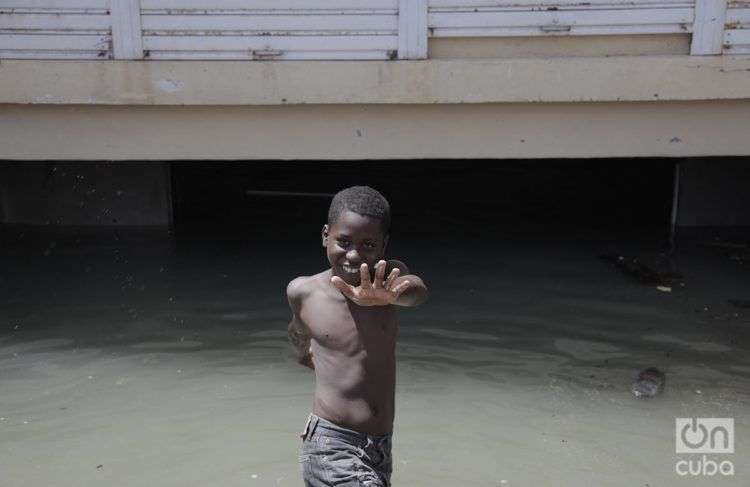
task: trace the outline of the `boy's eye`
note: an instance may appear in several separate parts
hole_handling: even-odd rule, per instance
[[[374,248],[376,247],[375,243],[371,242],[366,242],[365,245],[365,247],[370,248]]]
[[[344,246],[348,246],[350,242],[348,240],[342,239],[338,239],[338,241],[339,245]]]

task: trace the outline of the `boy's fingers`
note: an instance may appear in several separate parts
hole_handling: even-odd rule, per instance
[[[411,285],[410,281],[407,280],[400,283],[392,290],[396,295],[397,296],[401,294],[404,291]]]
[[[331,279],[331,283],[341,292],[346,296],[350,297],[354,297],[353,287],[349,285],[342,279],[337,276],[333,276]]]
[[[400,269],[396,268],[394,268],[389,275],[385,283],[385,289],[390,290],[393,283],[400,273]]]
[[[369,273],[368,267],[366,263],[362,263],[360,267],[360,272],[361,278],[360,287],[363,289],[371,289],[372,287],[371,277]]]
[[[375,266],[376,270],[375,276],[374,287],[378,289],[383,287],[383,283],[385,271],[386,263],[384,260],[380,260]]]

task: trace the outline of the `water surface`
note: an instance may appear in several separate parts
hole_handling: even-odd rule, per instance
[[[433,296],[423,308],[402,310],[398,352],[397,414],[394,438],[394,486],[634,486],[715,485],[716,478],[682,479],[675,474],[674,417],[734,417],[736,431],[735,478],[722,479],[722,485],[749,485],[746,459],[750,441],[750,312],[730,305],[728,299],[750,299],[750,272],[745,266],[712,250],[693,245],[678,249],[673,258],[686,282],[668,294],[633,281],[596,257],[612,251],[636,255],[658,251],[651,242],[593,237],[463,238],[395,239],[390,250],[426,279]],[[5,486],[157,485],[162,486],[301,486],[297,461],[300,431],[311,406],[314,375],[292,361],[285,334],[289,316],[283,290],[292,277],[319,272],[325,265],[316,233],[305,240],[244,235],[182,236],[175,241],[155,236],[106,233],[92,237],[32,232],[9,239],[0,258],[0,469]],[[651,400],[636,400],[629,388],[639,369],[656,366],[667,374],[665,393]]]

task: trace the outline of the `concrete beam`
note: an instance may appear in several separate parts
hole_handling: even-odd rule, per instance
[[[679,157],[727,155],[750,155],[748,127],[750,100],[671,102],[419,105],[308,105],[263,107],[155,107],[0,105],[0,159],[33,160],[321,160],[437,158],[492,159],[538,158]]]
[[[588,58],[432,60],[379,62],[375,61],[253,62],[211,61],[1,61],[0,66],[0,104],[70,105],[216,105],[249,106],[322,104],[456,104],[550,102],[671,101],[750,99],[750,56],[623,56]]]

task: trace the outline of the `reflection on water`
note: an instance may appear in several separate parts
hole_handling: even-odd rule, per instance
[[[735,417],[737,458],[750,447],[750,322],[745,310],[730,307],[726,299],[748,298],[750,275],[737,264],[700,248],[687,248],[675,257],[687,278],[685,287],[668,294],[632,282],[595,257],[614,246],[638,250],[636,242],[608,242],[592,239],[449,243],[402,242],[393,249],[432,285],[431,302],[417,310],[403,310],[399,340],[394,484],[408,486],[591,485],[602,486],[675,485],[674,417]],[[311,405],[313,374],[292,362],[286,339],[287,312],[283,288],[291,277],[318,271],[325,265],[314,238],[298,245],[284,241],[216,238],[180,240],[176,245],[141,237],[81,241],[41,235],[30,244],[9,245],[3,253],[0,289],[0,466],[5,484],[14,486],[151,485],[300,485],[297,463],[298,436]],[[658,366],[667,376],[666,392],[653,400],[636,400],[629,388],[639,369]],[[750,476],[736,460],[737,475],[725,485],[747,485]],[[690,485],[712,485],[706,477]]]

